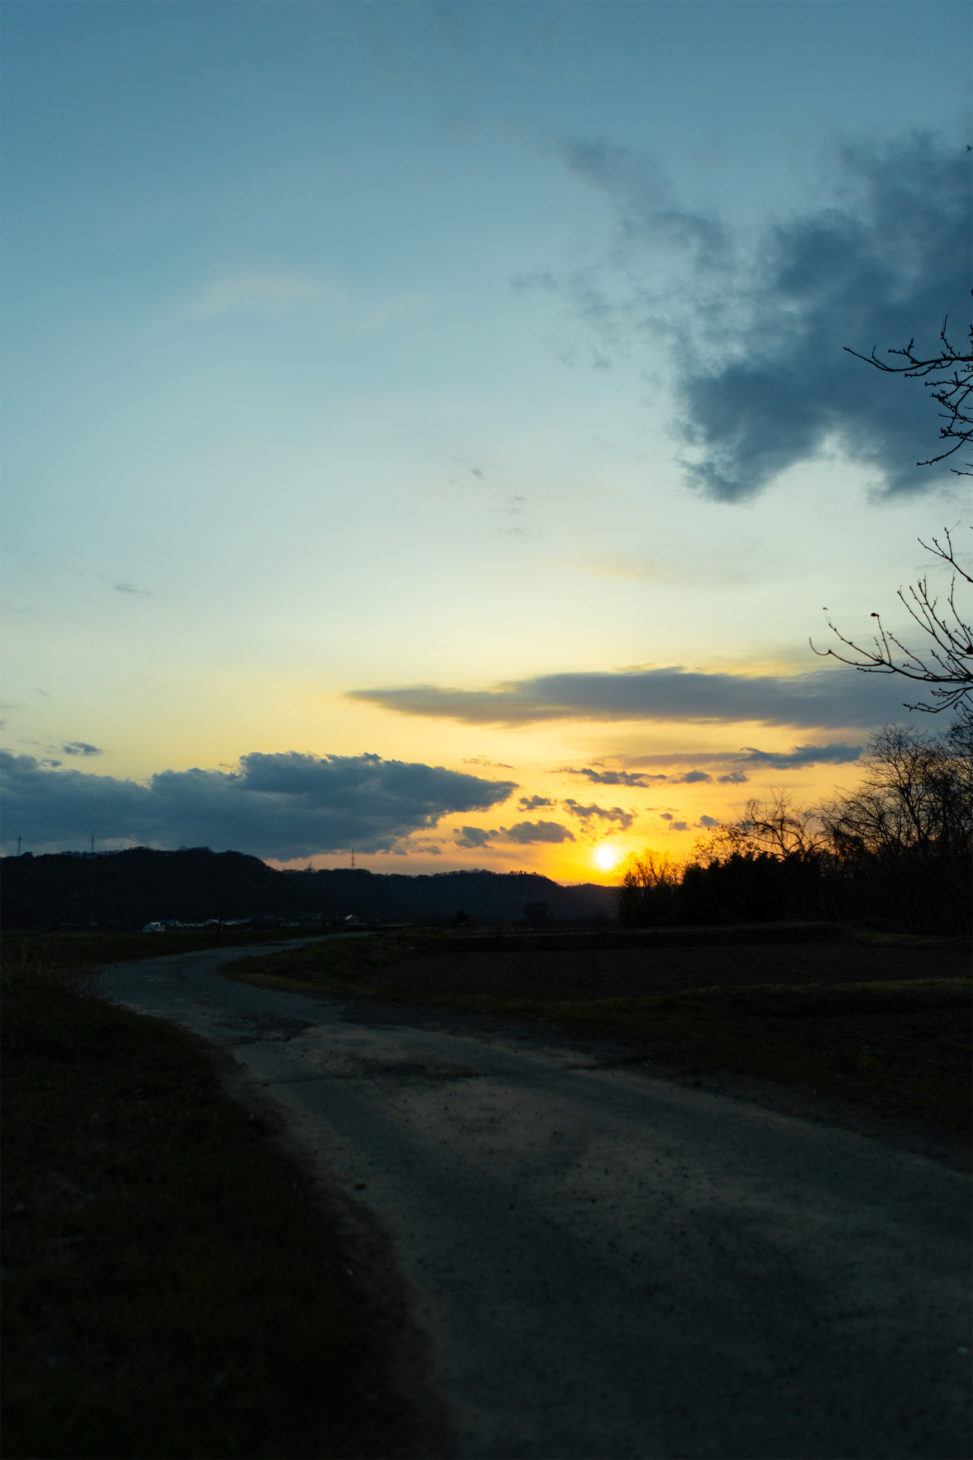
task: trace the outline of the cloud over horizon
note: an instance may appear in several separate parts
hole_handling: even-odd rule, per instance
[[[476,690],[420,685],[347,691],[349,699],[373,703],[398,713],[456,720],[468,724],[501,724],[509,726],[570,719],[597,721],[758,722],[771,725],[813,728],[876,727],[902,716],[901,689],[886,678],[859,675],[853,670],[824,669],[788,676],[696,672],[676,667],[548,674]]]
[[[545,820],[539,820],[535,822],[525,821],[519,822],[510,827],[502,827],[498,829],[489,829],[465,826],[453,836],[456,844],[460,848],[481,848],[492,842],[505,842],[523,845],[542,843],[555,844],[575,840],[573,833],[561,824]]]
[[[667,779],[665,776],[634,772],[597,770],[590,767],[579,768],[573,767],[563,767],[563,773],[582,777],[595,784],[644,788],[654,781]]]
[[[823,764],[847,764],[859,760],[864,752],[865,746],[837,743],[826,746],[807,745],[795,747],[789,752],[769,752],[751,747],[745,747],[745,753],[735,758],[741,763],[783,769]]]
[[[322,757],[294,752],[244,755],[236,771],[162,771],[143,782],[46,767],[31,755],[0,753],[8,841],[21,834],[30,850],[57,850],[86,843],[92,833],[102,845],[138,844],[158,846],[203,845],[281,859],[354,849],[364,852],[391,850],[399,839],[431,827],[450,813],[487,810],[507,800],[517,786],[422,764],[385,760],[374,754]]]
[[[497,837],[521,844],[544,843],[558,843],[575,840],[573,833],[561,824],[544,820],[533,822],[524,821],[501,829]]]

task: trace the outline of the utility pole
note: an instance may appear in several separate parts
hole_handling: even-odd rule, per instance
[[[17,856],[19,857],[21,854],[22,837],[18,834],[17,843]]]

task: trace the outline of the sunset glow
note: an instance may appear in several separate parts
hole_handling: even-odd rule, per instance
[[[648,846],[682,859],[701,835],[778,786],[806,805],[856,783],[870,733],[910,718],[899,683],[814,657],[807,640],[829,643],[828,621],[867,636],[874,610],[901,632],[895,589],[928,569],[916,541],[964,519],[965,497],[948,466],[917,468],[937,448],[936,404],[846,353],[936,340],[943,316],[962,320],[968,299],[967,58],[946,0],[871,4],[621,3],[275,5],[32,3],[4,11],[5,545],[5,852],[180,845],[244,851],[284,866],[356,866],[378,872],[543,871],[561,881],[614,880],[627,853]]]

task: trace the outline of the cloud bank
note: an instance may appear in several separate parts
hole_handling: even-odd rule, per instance
[[[679,667],[606,672],[573,672],[547,675],[501,684],[481,691],[422,685],[349,691],[349,697],[404,714],[450,719],[470,724],[498,723],[510,726],[569,719],[597,721],[751,722],[811,728],[876,727],[901,717],[902,691],[886,678],[825,669],[792,676],[751,676],[687,671]]]
[[[8,840],[21,834],[30,850],[53,850],[85,844],[92,833],[103,845],[145,844],[159,846],[202,845],[283,859],[354,849],[364,852],[391,850],[399,839],[435,825],[443,816],[458,812],[484,811],[507,800],[516,787],[512,782],[492,781],[438,767],[384,760],[370,753],[355,757],[252,753],[241,758],[238,770],[227,772],[197,769],[160,772],[143,782],[48,768],[30,755],[0,754],[0,775]]]

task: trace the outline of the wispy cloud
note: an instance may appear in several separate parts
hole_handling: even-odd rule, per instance
[[[191,304],[191,314],[200,317],[240,316],[279,321],[297,314],[308,314],[324,319],[331,326],[351,335],[375,333],[425,310],[426,297],[413,291],[373,298],[363,297],[345,286],[316,276],[290,272],[275,273],[237,273],[214,280],[200,289]]]
[[[100,748],[85,742],[76,741],[63,744],[60,748],[62,752],[70,756],[95,757],[103,753]]]
[[[242,314],[274,318],[284,316],[310,304],[318,306],[341,305],[342,299],[340,291],[316,278],[295,273],[259,274],[238,273],[221,277],[204,286],[192,302],[193,313],[203,316]]]
[[[639,758],[644,762],[668,765],[668,771],[609,772],[605,775],[627,777],[624,782],[605,782],[648,786],[660,783],[675,784],[744,784],[750,779],[748,772],[762,769],[795,770],[817,765],[851,764],[859,760],[867,749],[863,743],[835,742],[823,745],[810,744],[794,746],[788,751],[768,751],[753,747],[745,747],[739,752],[680,753]],[[706,764],[710,769],[700,770],[698,762]],[[690,765],[690,770],[681,769],[680,763]]]

